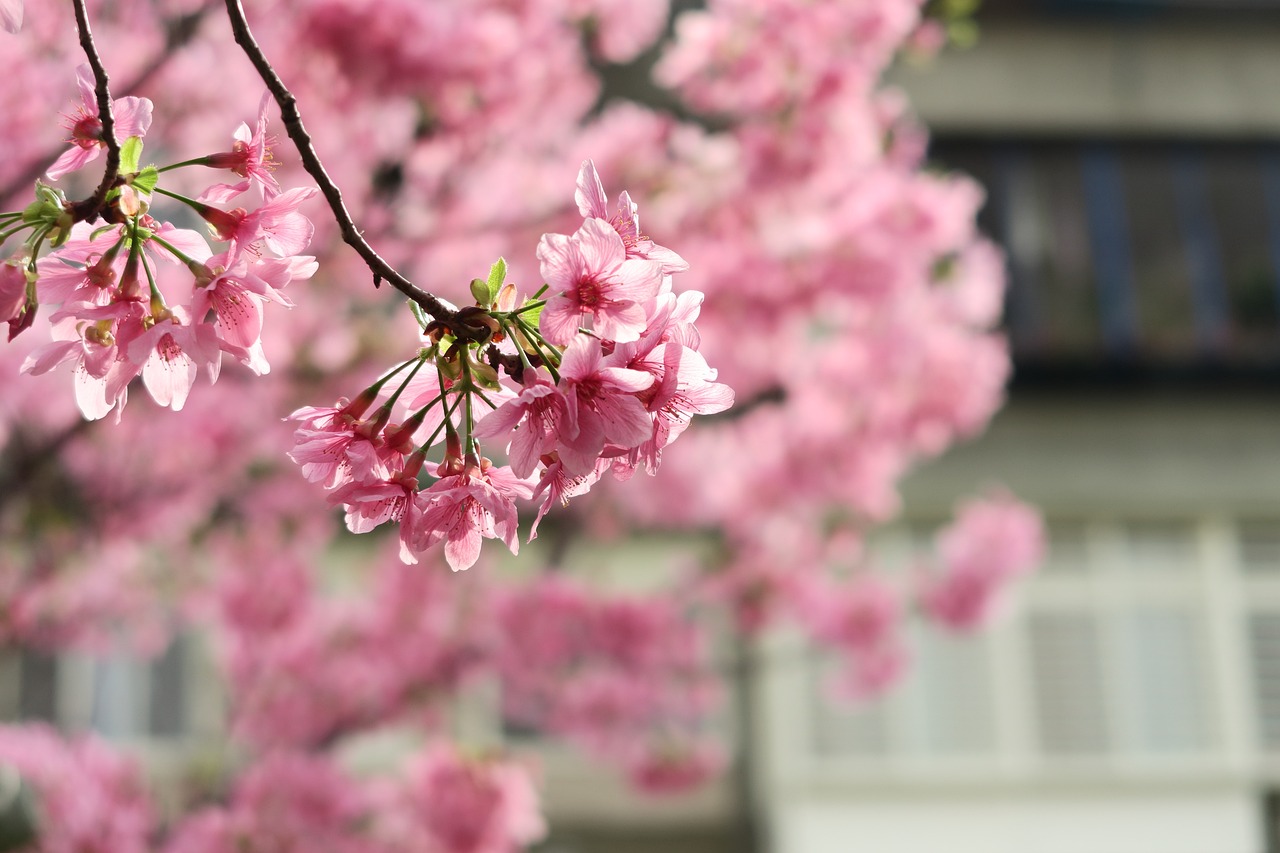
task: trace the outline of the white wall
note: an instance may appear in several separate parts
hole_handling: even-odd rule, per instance
[[[1253,792],[1226,788],[1159,793],[1089,792],[972,795],[956,794],[943,799],[926,797],[895,798],[866,795],[833,801],[814,800],[776,803],[772,812],[774,853],[1258,853],[1262,848],[1262,824]]]

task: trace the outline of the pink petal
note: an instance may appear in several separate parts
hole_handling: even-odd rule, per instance
[[[113,103],[113,114],[115,122],[115,137],[122,142],[131,137],[144,137],[151,124],[152,120],[153,105],[150,99],[131,96],[118,99]]]
[[[576,339],[582,316],[578,306],[566,297],[558,294],[549,300],[543,310],[539,320],[539,328],[546,341],[559,346],[569,345]]]
[[[46,176],[51,180],[56,181],[66,174],[81,168],[98,157],[101,150],[100,146],[96,144],[88,148],[83,148],[77,145],[62,154],[46,172]]]
[[[577,181],[575,199],[582,217],[588,217],[607,218],[607,199],[603,186],[592,161],[588,159],[583,162]]]
[[[582,380],[596,373],[599,367],[602,355],[599,342],[584,336],[573,339],[568,345],[562,356],[560,371],[561,379]],[[545,319],[546,312],[550,307],[550,302],[542,314]]]
[[[602,338],[620,343],[638,341],[647,325],[648,315],[644,306],[636,302],[623,302],[596,313],[593,329]]]
[[[654,261],[630,259],[619,265],[612,279],[618,283],[611,288],[611,297],[615,299],[626,299],[636,302],[645,302],[656,298],[663,281],[663,274],[661,265]]]
[[[85,418],[89,420],[98,420],[105,416],[114,406],[114,401],[107,398],[106,391],[106,378],[95,378],[89,375],[82,365],[78,365],[74,371],[74,382],[77,404]]]
[[[82,63],[76,67],[77,86],[80,92],[83,106],[90,115],[98,116],[98,110],[96,101],[95,84],[91,66],[87,63]]]
[[[481,536],[479,531],[467,525],[462,531],[456,529],[451,532],[444,549],[446,559],[453,571],[459,571],[468,569],[475,564],[479,557],[481,548]],[[454,537],[458,532],[462,535]]]
[[[645,371],[635,370],[627,368],[604,368],[599,371],[599,376],[605,386],[616,391],[626,393],[632,393],[648,389],[655,380],[654,374]]]
[[[224,280],[218,284],[217,289],[211,299],[216,312],[223,339],[232,345],[248,349],[260,340],[263,316],[261,303],[246,292],[243,288]]]
[[[250,180],[246,179],[237,184],[215,184],[206,189],[197,199],[201,202],[207,204],[222,205],[247,191],[251,185]]]
[[[202,263],[207,262],[212,256],[212,252],[205,238],[198,232],[188,229],[175,228],[167,223],[156,232],[159,236],[189,257]],[[155,249],[159,257],[177,263],[177,259],[157,243],[152,242],[147,245]]]
[[[57,341],[44,345],[27,356],[19,371],[25,374],[40,375],[46,373],[54,367],[72,357],[80,348],[80,342],[76,340],[70,341]]]
[[[689,389],[685,395],[692,404],[697,414],[712,414],[724,411],[731,407],[735,400],[735,393],[730,386],[720,383],[713,383],[709,382]]]
[[[179,348],[171,333],[165,333],[142,368],[142,377],[145,386],[157,404],[178,411],[182,409],[196,378],[197,370],[195,362]]]
[[[280,218],[266,227],[263,237],[264,243],[274,252],[282,256],[298,255],[310,242],[314,233],[314,227],[310,220],[297,212]]]
[[[542,235],[535,254],[540,262],[540,273],[553,290],[562,291],[574,286],[582,272],[584,264],[578,248],[567,235],[549,233]]]
[[[606,438],[610,441],[627,448],[638,446],[650,438],[653,433],[653,419],[636,397],[609,397],[598,400],[599,413],[604,425]]]
[[[526,423],[523,428],[516,430],[513,436],[508,454],[512,471],[519,477],[527,477],[531,475],[535,468],[546,443],[544,436],[534,429],[530,423]]]
[[[621,237],[607,221],[602,219],[593,218],[585,221],[573,238],[580,244],[582,256],[590,270],[603,272],[614,269],[625,260],[625,247]]]

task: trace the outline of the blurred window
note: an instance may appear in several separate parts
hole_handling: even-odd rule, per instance
[[[1280,146],[1273,144],[1135,140],[1045,140],[999,141],[954,138],[936,140],[930,154],[937,162],[972,174],[990,190],[980,221],[984,230],[1007,248],[1010,279],[1005,318],[1022,378],[1039,370],[1125,366],[1157,369],[1280,370]]]

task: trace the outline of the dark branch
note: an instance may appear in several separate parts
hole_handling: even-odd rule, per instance
[[[347,210],[340,191],[325,169],[303,124],[294,95],[285,85],[253,37],[240,0],[225,0],[235,40],[248,57],[278,104],[287,133],[297,149],[305,169],[317,183],[327,202],[340,229],[344,241],[357,251],[373,274],[375,287],[384,279],[434,318],[448,326],[453,327],[456,312],[446,307],[439,299],[416,286],[385,261],[363,238]]]
[[[121,152],[116,138],[109,78],[93,39],[84,0],[73,0],[80,44],[94,75],[95,93],[102,130],[102,138],[107,147],[107,159],[103,178],[93,196],[84,205],[84,211],[77,210],[77,218],[95,219],[105,203],[107,193],[113,188],[118,177]]]

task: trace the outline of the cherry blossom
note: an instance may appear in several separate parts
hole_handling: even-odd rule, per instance
[[[102,125],[99,119],[92,73],[88,65],[80,65],[76,72],[81,101],[73,115],[67,117],[67,129],[71,132],[70,141],[73,147],[62,154],[46,172],[50,180],[57,180],[68,173],[79,169],[96,159],[106,147],[102,137]],[[115,100],[112,105],[117,139],[144,136],[151,125],[153,104],[149,99],[130,96]]]

